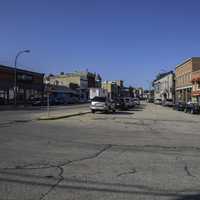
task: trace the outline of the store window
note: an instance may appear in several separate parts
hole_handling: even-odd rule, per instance
[[[197,89],[200,90],[200,81],[198,81],[197,84]]]

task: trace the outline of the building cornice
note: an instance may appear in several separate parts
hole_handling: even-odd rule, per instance
[[[200,61],[200,57],[192,57],[190,58],[189,58],[184,61],[180,64],[179,64],[174,68],[176,69],[183,66],[185,64],[196,59],[199,59]]]

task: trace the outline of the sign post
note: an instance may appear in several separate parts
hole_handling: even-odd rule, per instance
[[[50,105],[49,98],[50,94],[49,96],[49,91],[47,91],[47,115],[49,118],[50,114]]]

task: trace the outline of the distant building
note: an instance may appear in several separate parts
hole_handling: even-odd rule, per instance
[[[198,81],[200,66],[200,57],[193,57],[191,58],[190,58],[185,61],[177,66],[175,71],[176,89],[176,101],[182,101],[187,102],[192,100],[192,97],[197,100],[199,99],[198,85]]]
[[[119,97],[123,96],[123,89],[124,85],[122,84],[124,84],[123,80],[115,80],[114,82],[116,83],[117,87],[117,96]]]
[[[72,89],[76,89],[79,88],[80,94],[80,98],[83,102],[84,101],[88,100],[89,96],[89,88],[101,87],[101,78],[99,74],[97,76],[95,73],[87,72],[89,71],[83,72],[79,72],[77,71],[72,73],[67,73],[65,74],[63,73],[59,75],[55,75],[51,76],[48,77],[49,81],[50,84],[55,85],[66,86]]]
[[[133,97],[134,94],[133,93],[134,91],[132,87],[123,87],[122,93],[122,97]]]
[[[193,72],[192,73],[192,82],[193,86],[192,91],[192,98],[193,102],[200,103],[200,70],[198,70]]]
[[[101,88],[102,80],[101,76],[98,74],[96,74],[95,79],[95,87],[97,88]],[[92,88],[91,86],[90,88]]]
[[[140,87],[141,88],[135,88],[133,89],[134,97],[143,98],[144,93],[144,89]]]
[[[175,99],[175,88],[174,75],[173,71],[170,71],[165,73],[159,74],[153,82],[154,92],[154,99],[161,99],[163,102],[169,99],[174,101]]]
[[[102,88],[106,90],[108,93],[108,97],[112,99],[116,98],[117,96],[118,98],[118,87],[116,82],[114,81],[105,81],[103,82],[102,83]]]
[[[44,74],[30,71],[17,68],[16,71],[16,96],[17,104],[21,104],[23,105],[28,103],[31,96],[43,96],[44,88],[43,80],[44,76]],[[1,104],[14,104],[14,100],[15,74],[15,68],[3,65],[0,65],[0,96]]]

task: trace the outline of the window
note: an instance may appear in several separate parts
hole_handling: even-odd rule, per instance
[[[106,100],[106,98],[104,97],[95,97],[91,100],[94,101],[101,102],[105,102]]]
[[[198,81],[197,84],[197,89],[200,90],[200,81]]]

